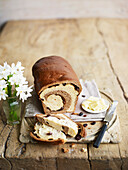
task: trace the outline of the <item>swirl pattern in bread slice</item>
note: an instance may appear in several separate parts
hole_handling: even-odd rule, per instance
[[[65,143],[66,141],[66,135],[64,133],[53,128],[44,124],[37,122],[34,127],[34,132],[30,132],[30,136],[34,138],[36,140],[46,142],[54,143],[58,144],[61,143]]]
[[[67,112],[73,112],[77,101],[78,96],[77,95],[79,94],[77,90],[76,91],[74,85],[68,83],[68,84],[65,83],[64,85],[62,84],[51,86],[40,93],[40,97],[45,111],[47,113],[53,113],[57,111],[64,112],[64,111]]]
[[[78,131],[78,125],[74,122],[68,117],[65,115],[61,113],[57,114],[52,114],[48,115],[42,114],[37,114],[36,117],[38,120],[38,121],[46,124],[56,129],[57,130],[62,131],[66,134],[71,135],[69,136],[75,137],[77,135]]]

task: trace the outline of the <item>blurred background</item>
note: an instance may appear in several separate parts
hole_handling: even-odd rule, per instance
[[[128,1],[126,0],[0,0],[0,26],[1,26],[6,22],[9,20],[17,20],[38,19],[43,19],[62,18],[82,18],[91,17],[120,18],[128,18]]]

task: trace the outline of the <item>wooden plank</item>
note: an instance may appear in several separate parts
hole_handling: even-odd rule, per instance
[[[31,68],[34,62],[40,58],[41,56],[45,56],[53,54],[60,55],[67,59],[71,64],[76,71],[79,77],[88,80],[95,79],[100,89],[110,89],[113,94],[114,98],[119,101],[118,112],[119,117],[121,125],[121,129],[126,130],[127,126],[128,116],[127,117],[128,111],[127,104],[122,91],[115,75],[112,70],[110,60],[107,53],[107,48],[105,44],[104,40],[100,32],[97,23],[97,19],[81,19],[75,20],[57,20],[35,21],[29,21],[9,22],[5,27],[1,35],[0,40],[0,56],[2,56],[0,63],[3,63],[3,61],[8,61],[9,64],[13,62],[21,61],[26,68],[25,75],[31,84],[33,83],[33,79],[31,75]],[[7,143],[6,156],[12,163],[15,169],[19,163],[20,167],[24,167],[26,163],[25,158],[27,162],[31,162],[32,160],[36,160],[34,163],[36,168],[38,163],[38,157],[49,159],[53,160],[53,167],[57,167],[55,165],[56,157],[57,159],[58,167],[60,167],[66,163],[68,167],[71,163],[72,168],[78,167],[73,160],[74,159],[79,162],[78,160],[85,160],[87,168],[89,165],[94,169],[99,168],[99,160],[100,162],[100,167],[119,168],[122,166],[123,168],[127,167],[128,151],[128,138],[127,134],[122,136],[122,140],[121,144],[108,144],[101,145],[98,150],[92,148],[92,145],[89,146],[89,159],[87,154],[74,154],[76,155],[66,153],[65,157],[57,147],[49,147],[47,154],[43,156],[39,154],[46,152],[45,151],[45,146],[36,145],[28,144],[23,154],[17,155],[20,153],[22,144],[18,143],[17,129],[16,126],[13,130]],[[49,157],[49,153],[55,148],[53,155]],[[103,24],[102,29],[107,25]],[[83,146],[87,149],[87,144]],[[50,163],[47,161],[46,166]],[[100,24],[104,23],[104,19]],[[39,166],[43,166],[40,163]],[[124,24],[126,22],[121,22]],[[18,162],[15,164],[16,160]]]
[[[0,117],[0,135],[2,133],[2,129],[3,130],[5,125],[4,124],[1,118],[1,114]]]
[[[4,170],[9,169],[10,170],[11,169],[11,165],[9,161],[5,158],[6,146],[8,138],[12,129],[13,128],[7,125],[3,128],[3,129],[0,135],[0,169]]]
[[[120,102],[118,108],[119,115],[120,117],[120,121],[122,134],[124,134],[123,131],[124,133],[127,129],[128,123],[127,125],[128,119],[127,120],[128,114],[128,103],[127,105],[128,99],[128,72],[126,71],[128,67],[128,55],[127,57],[128,51],[127,47],[128,39],[128,21],[126,20],[104,20],[100,19],[102,20],[97,21],[97,26],[100,33],[103,39],[105,45],[107,49],[107,53],[110,63],[110,65],[115,76],[120,87],[122,91],[122,93],[121,98],[118,94],[119,94],[118,88],[117,90],[115,85],[114,88],[114,95],[118,100]],[[119,145],[119,148],[120,152],[123,162],[122,168],[124,168],[128,167],[128,161],[124,158],[128,157],[128,147],[125,146],[128,146],[128,135],[127,133],[124,135],[122,135],[122,141]]]
[[[28,144],[26,145],[22,143],[20,143],[18,139],[19,135],[19,127],[18,125],[13,128],[13,129],[7,143],[6,155],[5,155],[6,157],[11,163],[14,170],[19,170],[23,168],[28,170],[33,168],[34,169],[39,169],[39,170],[43,168],[45,170],[50,169],[52,168],[53,170],[56,169],[56,165],[57,149],[58,146],[51,145],[45,144],[39,143],[41,144]]]
[[[77,35],[76,33],[77,38],[76,42],[81,45],[78,48],[74,41],[72,36],[70,39],[72,41],[74,42],[70,45],[70,49],[74,49],[70,52],[69,62],[70,61],[74,67],[75,70],[79,70],[77,72],[81,78],[86,79],[95,79],[100,89],[104,87],[104,91],[106,88],[111,89],[115,99],[120,100],[118,101],[122,104],[124,100],[123,95],[122,97],[122,92],[114,74],[110,66],[110,64],[107,55],[106,46],[105,46],[102,38],[97,29],[96,20],[89,20],[85,22],[83,21],[85,20],[78,20],[77,22],[76,20],[77,28]],[[92,146],[89,147],[89,154],[91,162],[92,167],[93,169],[101,167],[101,169],[106,168],[106,164],[109,164],[109,166],[113,166],[112,165],[108,159],[108,157],[111,161],[112,156],[115,160],[115,165],[114,163],[113,167],[117,167],[121,168],[122,162],[120,158],[120,153],[118,147],[118,145],[112,145],[110,151],[108,150],[110,145],[109,144],[107,145],[103,145],[103,149],[98,149],[99,157],[97,154],[97,160],[95,156],[95,154],[96,150],[91,150]],[[118,109],[119,115],[120,117],[122,114],[123,110],[119,111],[122,108]],[[72,28],[73,31],[76,32],[76,28]],[[98,166],[99,160],[101,161],[100,166]],[[117,150],[116,158],[114,152],[115,151],[116,151]],[[127,121],[127,116],[126,114],[125,120]],[[111,157],[109,157],[110,153],[111,152],[112,153]],[[80,34],[81,34],[81,38],[80,35],[78,39],[78,36]],[[125,147],[125,151],[127,150]],[[127,139],[123,139],[126,140],[127,142]],[[90,41],[88,40],[91,39]],[[81,52],[82,54],[79,53]],[[112,85],[114,84],[115,86]],[[117,93],[118,90],[118,95]],[[104,148],[104,153],[103,151]]]
[[[18,170],[25,169],[29,170],[33,169],[36,170],[34,169],[43,170],[41,169],[46,170],[51,169],[56,170],[55,165],[56,167],[56,161],[55,161],[52,159],[45,159],[38,161],[34,159],[28,158],[30,159],[23,159],[25,160],[21,159],[15,159],[17,158],[13,159],[15,158],[11,159],[10,160],[12,164],[13,170]]]
[[[127,57],[128,51],[127,45],[128,41],[128,24],[127,20],[102,20],[102,19],[97,21],[97,26],[100,33],[104,41],[108,52],[108,56],[110,60],[112,69],[119,83],[124,94],[124,96],[128,101],[128,72],[126,71],[128,66],[127,62],[128,60],[128,55]]]
[[[11,166],[9,162],[5,157],[5,149],[6,151],[5,144],[6,143],[10,130],[11,129],[8,130],[5,126],[2,119],[2,103],[0,100],[0,169],[4,170],[9,169],[10,170],[11,168]]]
[[[5,125],[4,124],[2,120],[2,114],[1,116],[2,112],[2,101],[0,101],[0,135]]]
[[[90,169],[90,165],[88,160],[88,156],[87,145],[85,144],[75,144],[75,147],[73,148],[72,149],[71,144],[63,144],[65,145],[60,145],[59,148],[58,156],[57,161],[57,168],[60,170],[71,169],[69,170],[79,169],[83,170],[88,169]],[[64,148],[69,150],[69,152],[65,153],[63,153],[62,149]],[[81,149],[84,148],[87,150],[85,152],[81,152]]]
[[[12,127],[11,127],[7,125],[8,126],[5,126],[1,134],[0,135],[0,157],[4,157],[5,147],[6,147],[5,144],[9,135],[10,131],[11,131]]]
[[[11,165],[9,161],[7,159],[3,158],[0,157],[0,169],[3,170],[11,170]]]
[[[89,152],[92,168],[92,170],[95,170],[97,168],[99,170],[105,170],[107,166],[108,169],[119,170],[121,169],[122,163],[120,159],[120,158],[119,154],[120,155],[119,151],[118,146],[116,143],[113,148],[113,144],[109,144],[107,145],[101,144],[99,148],[98,149],[93,147],[93,145],[90,145],[89,150],[90,148]]]

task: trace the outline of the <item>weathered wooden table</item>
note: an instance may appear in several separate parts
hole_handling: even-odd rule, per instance
[[[19,126],[12,127],[4,124],[4,121],[1,114],[0,121],[0,169],[10,170],[9,169],[19,170],[23,169],[27,170],[32,169],[52,169],[65,170],[69,169],[72,170],[76,169],[83,170],[87,169],[92,170],[116,170],[120,169],[127,170],[128,168],[128,92],[128,20],[106,19],[77,19],[65,20],[60,20],[27,21],[13,21],[6,24],[0,35],[0,64],[6,61],[10,64],[13,62],[21,61],[26,68],[25,71],[25,75],[31,85],[33,81],[31,70],[33,63],[41,57],[55,54],[62,56],[69,61],[79,77],[87,80],[95,79],[100,89],[106,89],[113,93],[114,98],[119,101],[118,109],[118,113],[120,120],[122,136],[122,142],[119,144],[101,144],[99,149],[94,149],[91,144],[77,144],[75,151],[71,153],[62,153],[61,149],[63,146],[40,144],[26,144],[20,143],[18,139],[19,133]],[[87,148],[87,152],[83,153],[79,150],[83,147]],[[64,147],[70,147],[69,144],[65,144]],[[1,112],[2,114],[2,106],[1,108]]]

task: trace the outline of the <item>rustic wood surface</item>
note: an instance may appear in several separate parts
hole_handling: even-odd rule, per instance
[[[69,20],[48,20],[8,22],[5,26],[0,35],[0,64],[6,61],[10,64],[13,62],[21,61],[26,68],[25,71],[25,75],[29,81],[30,84],[33,84],[33,80],[31,70],[32,66],[36,60],[43,56],[53,55],[53,54],[62,56],[69,61],[79,77],[88,80],[95,79],[100,89],[107,90],[111,92],[115,99],[119,101],[119,104],[117,110],[121,125],[122,141],[120,144],[101,144],[99,149],[92,148],[92,144],[77,144],[75,150],[68,153],[62,153],[61,147],[70,148],[69,144],[57,146],[50,145],[39,143],[41,144],[23,144],[18,141],[19,131],[19,125],[12,127],[5,124],[4,117],[1,106],[0,123],[0,169],[12,169],[16,170],[25,169],[29,170],[30,169],[68,169],[75,170],[73,169],[106,170],[128,170],[128,135],[127,131],[128,125],[128,71],[128,50],[127,46],[128,42],[128,20],[110,19],[71,19]],[[79,150],[83,147],[88,151],[84,153]]]

